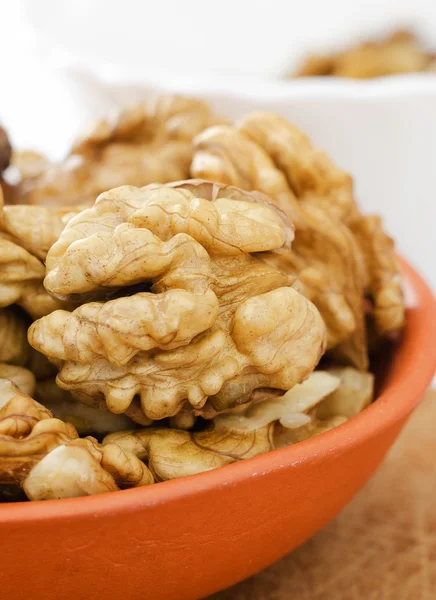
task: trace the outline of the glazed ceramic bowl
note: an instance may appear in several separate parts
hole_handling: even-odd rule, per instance
[[[146,487],[97,496],[65,500],[0,505],[0,577],[2,597],[16,599],[28,596],[35,600],[135,600],[142,598],[157,600],[194,600],[231,585],[261,570],[305,541],[337,514],[370,477],[392,444],[432,378],[436,365],[436,304],[429,289],[420,277],[407,263],[403,262],[407,301],[407,327],[382,370],[378,396],[373,404],[348,422],[328,432],[299,444],[205,473]]]

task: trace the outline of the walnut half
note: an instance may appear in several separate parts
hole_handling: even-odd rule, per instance
[[[121,187],[101,195],[94,206],[72,218],[47,256],[45,286],[50,292],[67,299],[79,299],[84,303],[73,312],[57,311],[34,323],[28,332],[31,345],[61,366],[56,383],[83,401],[99,404],[103,399],[112,412],[125,413],[136,420],[172,417],[187,407],[196,415],[207,409],[206,402],[219,410],[247,401],[255,388],[266,387],[288,390],[305,378],[315,367],[325,348],[325,328],[316,307],[288,284],[288,278],[262,260],[261,256],[289,246],[294,235],[290,222],[265,196],[203,181],[189,181],[166,185],[153,185],[143,188]]]

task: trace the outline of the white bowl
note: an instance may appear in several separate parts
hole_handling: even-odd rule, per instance
[[[98,69],[104,64],[117,64],[131,69],[133,64],[144,73],[187,73],[191,75],[230,74],[275,77],[295,68],[304,55],[316,50],[326,51],[389,32],[395,27],[408,26],[416,27],[423,39],[431,48],[435,38],[435,0],[380,0],[364,1],[330,0],[326,2],[306,0],[297,4],[283,0],[251,1],[222,0],[218,3],[208,3],[203,0],[161,0],[157,2],[145,2],[141,0],[123,0],[122,5],[116,0],[37,0],[21,0],[27,20],[40,37],[39,44],[71,56],[83,65],[92,65]]]

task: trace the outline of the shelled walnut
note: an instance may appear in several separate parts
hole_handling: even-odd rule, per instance
[[[43,285],[45,270],[44,260],[48,250],[58,238],[60,233],[67,222],[79,209],[74,210],[70,208],[59,209],[44,207],[16,206],[4,206],[0,187],[0,308],[16,304],[23,308],[33,318],[38,318],[62,306],[62,303],[47,292]]]
[[[72,312],[56,311],[33,324],[29,331],[29,340],[32,346],[52,359],[61,368],[56,383],[81,399],[98,403],[103,397],[110,411],[126,414],[135,420],[168,418],[187,408],[200,415],[208,402],[217,411],[248,401],[255,388],[270,387],[287,390],[302,380],[313,370],[324,350],[325,327],[315,306],[287,284],[288,279],[259,258],[259,253],[272,252],[289,244],[293,233],[288,219],[273,207],[264,196],[206,182],[187,181],[163,186],[154,185],[143,188],[121,187],[101,195],[94,205],[71,220],[47,255],[46,289],[66,299],[81,299],[86,302]],[[116,295],[114,299],[102,301],[108,292]]]
[[[183,179],[189,176],[189,167],[192,156],[192,138],[206,127],[228,121],[213,113],[208,104],[200,100],[175,96],[160,96],[148,102],[130,107],[108,119],[101,120],[74,144],[65,160],[56,164],[50,164],[30,154],[16,161],[17,166],[24,176],[20,189],[21,203],[58,205],[92,204],[99,194],[112,188],[127,184],[141,186],[154,182],[168,182]],[[25,177],[31,173],[36,163],[35,176]]]
[[[73,425],[54,418],[46,408],[22,392],[9,379],[0,379],[0,485],[22,487],[28,499],[35,500],[81,496],[118,490],[122,487],[131,487],[153,483],[153,478],[146,465],[133,455],[115,446],[108,445],[103,448],[91,437],[80,439]]]

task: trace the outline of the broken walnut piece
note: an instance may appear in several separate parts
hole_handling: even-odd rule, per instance
[[[0,483],[22,487],[28,498],[34,500],[73,497],[114,491],[122,487],[147,484],[152,483],[153,479],[147,467],[135,457],[126,453],[102,448],[92,437],[80,439],[73,425],[54,418],[46,408],[22,392],[10,380],[0,378]]]
[[[318,419],[325,419],[334,417],[343,416],[350,418],[358,414],[372,402],[374,393],[374,374],[360,371],[351,367],[340,367],[336,366],[327,368],[327,372],[340,379],[340,384],[337,389],[328,396],[317,406],[316,415]]]

